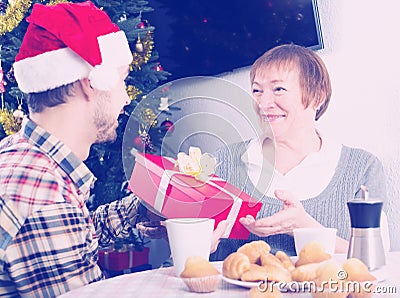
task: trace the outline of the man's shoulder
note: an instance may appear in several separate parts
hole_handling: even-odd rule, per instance
[[[36,146],[18,134],[15,134],[4,139],[0,141],[0,163],[4,166],[9,166],[13,165],[26,166],[32,167],[35,165],[39,165],[48,167],[52,163],[50,158]]]

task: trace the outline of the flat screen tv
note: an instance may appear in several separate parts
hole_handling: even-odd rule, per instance
[[[267,50],[277,45],[288,43],[293,43],[316,49],[323,49],[323,43],[316,0],[150,0],[149,5],[155,9],[146,16],[155,28],[154,39],[156,48],[160,56],[159,60],[164,69],[172,74],[169,80],[192,76],[213,76],[251,65],[253,61]]]

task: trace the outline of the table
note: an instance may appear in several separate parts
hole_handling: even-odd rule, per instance
[[[181,297],[199,297],[203,298],[218,297],[248,297],[249,289],[240,287],[221,281],[219,288],[215,292],[204,294],[192,293],[187,290],[186,286],[182,280],[174,275],[173,267],[168,267],[128,274],[123,275],[98,282],[73,290],[58,297],[61,298],[90,298],[113,297],[117,298],[148,297],[172,297],[176,298]],[[400,296],[400,252],[389,252],[386,257],[387,264],[382,272],[384,271],[385,281],[377,283],[381,290],[391,291],[393,294],[374,294],[374,297],[389,297],[394,298]],[[284,293],[283,297],[308,298],[312,297],[310,293]],[[223,262],[215,262],[214,264],[219,270]]]

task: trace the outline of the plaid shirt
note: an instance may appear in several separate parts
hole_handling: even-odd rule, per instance
[[[130,196],[98,208],[91,216],[85,204],[89,194],[91,185],[94,181],[94,176],[66,145],[30,120],[25,118],[20,132],[3,140],[0,145],[0,297],[53,297],[78,287],[103,279],[103,275],[97,264],[97,254],[98,242],[128,236],[136,220],[138,201],[136,197]]]

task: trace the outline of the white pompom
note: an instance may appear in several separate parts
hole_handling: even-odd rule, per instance
[[[102,65],[96,65],[91,71],[89,74],[88,78],[92,87],[99,90],[106,91],[113,90],[111,89],[115,88],[120,78],[120,76],[116,68],[108,66]]]

